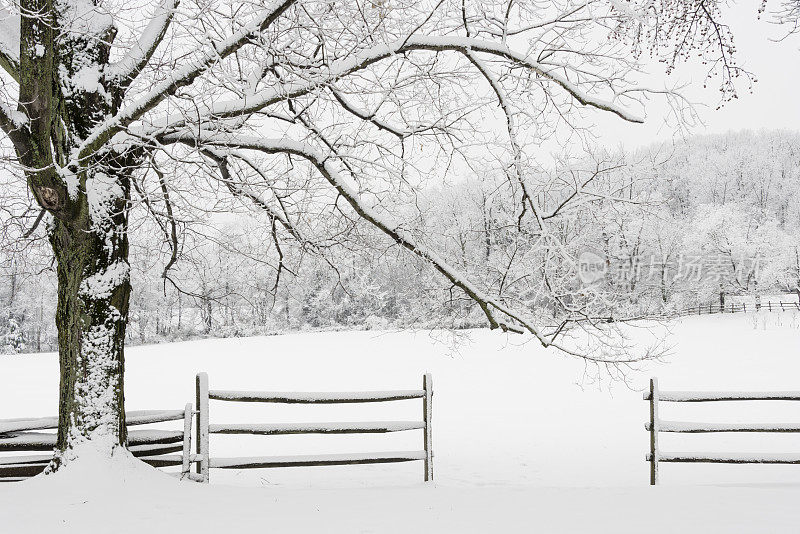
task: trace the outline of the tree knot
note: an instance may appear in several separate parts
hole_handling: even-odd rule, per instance
[[[45,209],[53,211],[58,210],[61,206],[61,201],[58,192],[53,188],[41,186],[37,188],[40,202]]]

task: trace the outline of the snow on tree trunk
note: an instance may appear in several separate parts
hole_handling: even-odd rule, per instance
[[[124,417],[124,342],[131,288],[128,261],[127,215],[128,179],[97,172],[86,180],[87,214],[70,225],[57,220],[51,233],[51,242],[57,262],[58,284],[57,318],[61,375],[58,444],[59,455],[54,462],[54,468],[71,459],[70,451],[87,440],[96,440],[99,447],[111,448],[125,444],[126,432]]]

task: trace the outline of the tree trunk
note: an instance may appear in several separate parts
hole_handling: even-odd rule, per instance
[[[96,126],[116,111],[121,100],[120,93],[110,84],[101,87],[98,75],[109,62],[110,47],[117,30],[105,16],[81,3],[46,0],[21,0],[19,83],[20,109],[29,120],[25,133],[12,138],[19,161],[26,170],[27,183],[38,204],[52,215],[49,235],[57,265],[58,289],[57,322],[60,370],[59,423],[56,455],[47,472],[55,470],[76,456],[70,453],[87,440],[110,456],[114,449],[126,443],[123,382],[125,333],[130,293],[127,227],[130,196],[130,176],[143,155],[106,150],[70,163],[71,154]]]
[[[90,439],[110,453],[115,447],[126,443],[126,430],[124,414],[124,343],[131,288],[129,275],[127,225],[128,177],[114,178],[99,172],[88,180],[94,190],[111,192],[99,199],[87,199],[85,211],[69,222],[56,219],[51,230],[50,240],[57,263],[58,297],[56,320],[58,332],[60,375],[59,424],[56,456],[51,471],[71,459],[70,450]]]

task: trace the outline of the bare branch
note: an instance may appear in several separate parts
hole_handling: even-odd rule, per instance
[[[22,237],[26,239],[28,238],[35,232],[44,216],[48,212],[42,208],[39,213],[33,224],[30,229],[25,232]]]
[[[138,41],[129,49],[121,60],[105,68],[105,78],[121,88],[127,87],[139,74],[149,61],[161,42],[174,16],[179,0],[161,0],[155,11],[152,19],[142,32]]]
[[[24,127],[28,122],[27,117],[21,112],[9,108],[4,103],[0,101],[0,130],[7,134],[17,148],[22,148],[22,144],[24,137]]]
[[[588,186],[594,179],[603,173],[609,172],[622,167],[622,165],[617,165],[603,168],[599,168],[594,172],[590,176],[562,201],[555,208],[552,212],[541,217],[544,220],[550,219],[558,216],[562,211],[575,197],[584,192],[584,188]],[[595,196],[600,196],[596,193],[590,193]],[[627,199],[622,199],[620,200],[624,201]]]
[[[0,8],[0,68],[2,68],[19,83],[20,79],[19,72],[19,41],[20,19],[18,14],[12,13],[5,9]]]
[[[169,191],[164,173],[159,169],[154,160],[153,168],[159,179],[163,199],[167,213],[167,219],[170,225],[169,239],[171,254],[169,261],[165,266],[162,275],[164,282],[164,289],[166,292],[166,282],[169,271],[177,261],[178,251],[178,241],[177,224],[173,212],[172,203],[170,199]]]
[[[0,67],[4,69],[15,81],[19,82],[19,63],[9,54],[0,47]],[[4,31],[1,28],[0,31]]]
[[[276,0],[255,20],[247,24],[233,35],[202,53],[201,57],[185,66],[176,70],[165,80],[159,83],[150,91],[135,102],[125,107],[116,115],[100,124],[83,142],[75,151],[78,161],[83,160],[99,150],[109,139],[156,106],[180,88],[191,84],[216,63],[234,53],[256,38],[281,16],[296,0]]]
[[[488,67],[471,50],[467,50],[464,54],[488,82],[493,91],[504,114],[513,156],[512,166],[516,180],[522,191],[522,201],[523,207],[518,219],[518,226],[522,220],[529,205],[539,228],[543,229],[543,224],[538,207],[535,204],[528,190],[522,171],[522,151],[517,140],[515,128],[514,115],[506,94],[499,82],[493,75]]]
[[[506,44],[472,38],[428,36],[414,36],[414,37],[372,47],[344,59],[332,61],[315,78],[309,72],[310,81],[287,83],[250,95],[246,98],[215,104],[196,118],[201,121],[217,118],[232,118],[257,112],[284,100],[303,96],[389,57],[418,50],[436,52],[453,51],[465,54],[471,51],[485,53],[531,71],[539,76],[543,82],[552,82],[563,89],[581,104],[610,112],[629,122],[642,123],[645,119],[630,112],[612,100],[605,100],[585,91],[559,72],[563,66],[557,68],[541,64],[520,53],[513,51]],[[186,118],[173,121],[166,120],[157,126],[162,130],[178,129],[187,124]]]
[[[408,136],[411,132],[404,131],[394,127],[376,116],[377,112],[370,112],[359,109],[345,98],[340,91],[331,88],[331,92],[342,107],[344,109],[361,120],[372,123],[379,129],[383,130],[401,139]]]
[[[347,181],[334,164],[332,159],[309,144],[285,139],[273,139],[222,135],[218,132],[195,132],[194,136],[172,134],[162,137],[164,143],[183,143],[189,146],[214,147],[221,149],[239,149],[259,151],[268,154],[289,154],[301,157],[313,165],[360,217],[380,230],[401,246],[428,262],[455,286],[459,288],[482,309],[491,327],[518,333],[529,332],[545,347],[552,347],[570,355],[602,363],[620,364],[627,360],[581,353],[556,343],[537,328],[531,319],[491,297],[475,285],[461,272],[450,264],[436,252],[418,241],[412,234],[371,207]],[[630,361],[638,361],[642,357],[631,357]]]
[[[228,155],[212,149],[205,149],[201,152],[213,161],[219,168],[225,185],[234,196],[247,198],[251,202],[259,209],[265,212],[271,221],[276,221],[282,225],[299,243],[307,244],[308,242],[299,232],[295,226],[284,216],[269,205],[257,192],[253,191],[240,181],[234,180],[231,174],[227,160]],[[231,155],[236,157],[236,153]],[[251,165],[249,161],[246,162]],[[254,166],[253,168],[258,171]]]

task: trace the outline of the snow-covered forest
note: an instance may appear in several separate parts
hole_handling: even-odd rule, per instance
[[[789,131],[743,131],[692,137],[631,152],[612,151],[561,159],[537,171],[536,180],[549,184],[549,197],[540,201],[554,210],[579,187],[586,198],[554,215],[553,223],[575,255],[592,250],[612,266],[601,283],[603,303],[598,312],[611,316],[667,315],[684,307],[719,302],[720,294],[749,295],[797,292],[800,279],[800,133]],[[480,327],[483,319],[475,304],[452,292],[446,280],[439,279],[427,263],[381,241],[376,230],[357,224],[343,230],[345,239],[331,243],[324,255],[309,254],[299,247],[276,247],[268,220],[249,217],[223,217],[216,227],[190,220],[168,283],[159,275],[172,258],[155,225],[145,220],[146,203],[133,212],[131,257],[133,292],[127,342],[134,344],[208,336],[238,336],[304,329],[346,329],[452,327]],[[486,171],[420,191],[416,200],[420,231],[445,251],[448,259],[499,293],[514,292],[531,308],[558,304],[543,299],[536,286],[543,260],[516,231],[516,200],[505,195],[503,169]],[[4,352],[52,350],[55,346],[55,276],[44,237],[2,249],[0,267],[0,301],[4,302],[0,333]],[[1,221],[7,238],[27,231],[7,216]],[[375,244],[354,252],[348,240],[358,238]],[[567,270],[576,291],[582,286],[575,269]],[[277,275],[279,256],[283,272]]]

